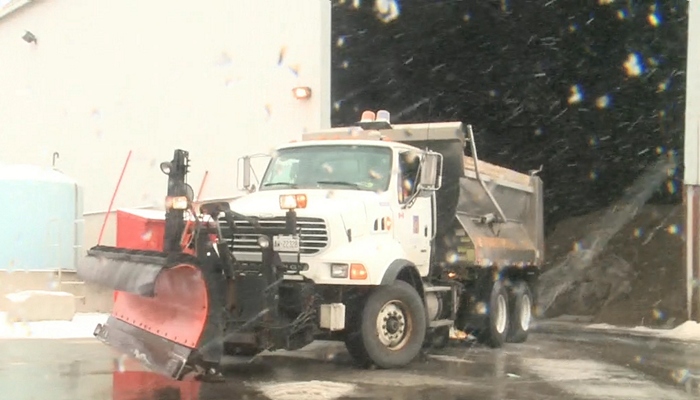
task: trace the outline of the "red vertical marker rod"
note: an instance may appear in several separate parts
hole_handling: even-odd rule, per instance
[[[132,150],[130,150],[128,154],[124,164],[113,194],[106,214],[102,225],[98,239],[98,245],[100,245],[103,237],[104,232],[109,216],[111,213],[115,199],[122,181],[124,175],[132,154]]]
[[[200,187],[195,199],[194,200],[195,203],[199,202],[202,196],[207,180],[209,172],[207,169],[204,174]]]

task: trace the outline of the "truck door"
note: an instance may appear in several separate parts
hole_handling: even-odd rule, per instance
[[[398,205],[394,214],[395,227],[394,231],[395,237],[402,245],[409,258],[417,267],[423,276],[429,272],[430,253],[430,245],[432,233],[432,226],[431,197],[413,197],[416,191],[417,179],[420,158],[418,153],[411,151],[399,152],[399,177],[397,186],[398,194]]]

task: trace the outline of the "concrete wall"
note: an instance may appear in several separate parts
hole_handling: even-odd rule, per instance
[[[64,272],[60,278],[55,271],[43,271],[21,272],[0,271],[0,311],[6,311],[8,306],[5,295],[12,293],[29,290],[54,291],[54,290],[67,292],[73,294],[76,298],[76,312],[102,312],[107,313],[111,311],[113,303],[113,291],[95,285],[79,282],[74,272]]]
[[[225,198],[237,195],[236,172],[238,158],[246,154],[269,152],[272,146],[300,138],[301,132],[330,126],[330,0],[251,1],[212,0],[202,4],[179,0],[124,1],[92,0],[35,0],[0,18],[0,94],[0,120],[3,124],[0,139],[0,162],[51,165],[52,153],[58,152],[57,168],[81,182],[85,193],[85,248],[93,244],[128,152],[133,152],[114,207],[161,207],[167,182],[158,167],[160,161],[171,160],[173,148],[189,149],[192,160],[191,184],[197,190],[206,169],[210,172],[203,198]],[[310,100],[300,101],[291,96],[294,86],[309,86],[314,91]],[[26,29],[35,35],[38,43],[27,43],[21,39]],[[105,241],[106,245],[113,241],[113,225]]]

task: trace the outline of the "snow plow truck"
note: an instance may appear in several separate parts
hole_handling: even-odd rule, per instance
[[[106,344],[141,361],[147,368],[173,378],[215,376],[223,355],[254,356],[264,351],[300,349],[315,340],[341,340],[359,367],[399,368],[410,363],[427,347],[445,345],[451,331],[469,332],[478,340],[492,347],[527,340],[534,302],[533,296],[544,251],[542,183],[535,170],[526,174],[479,161],[471,125],[454,122],[391,125],[388,111],[365,111],[357,125],[304,134],[301,140],[276,147],[262,176],[253,183],[250,156],[239,160],[239,184],[248,191],[234,201],[193,203],[193,190],[187,182],[189,153],[176,149],[172,161],[160,164],[168,178],[163,251],[144,251],[105,246],[91,248],[77,270],[81,279],[113,288],[118,292],[110,318],[95,328],[94,335]]]

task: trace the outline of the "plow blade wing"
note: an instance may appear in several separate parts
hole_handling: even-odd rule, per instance
[[[218,325],[215,313],[211,313],[209,288],[211,280],[194,259],[185,255],[170,258],[160,252],[137,251],[115,248],[102,247],[91,249],[79,271],[81,279],[117,290],[112,313],[107,322],[96,327],[94,334],[99,340],[113,348],[140,361],[147,368],[175,379],[181,379],[188,370],[186,366],[194,358],[208,362],[207,355],[199,351],[200,346],[215,332]]]
[[[154,287],[158,274],[167,266],[167,256],[163,253],[150,251],[130,250],[105,246],[96,246],[89,250],[86,257],[79,263],[77,271],[79,278],[87,282],[111,288],[115,290],[136,294],[141,296],[154,297]]]

